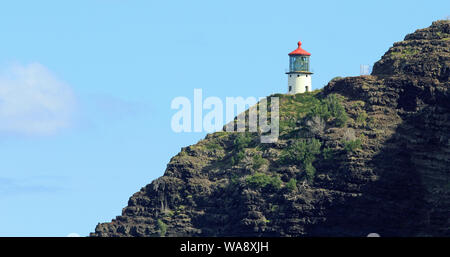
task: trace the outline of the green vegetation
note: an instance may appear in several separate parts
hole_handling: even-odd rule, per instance
[[[319,104],[314,106],[310,111],[308,114],[308,116],[314,117],[315,116],[321,117],[323,120],[327,121],[331,116],[331,114],[329,110],[327,105],[322,102],[322,103]]]
[[[286,163],[304,164],[311,163],[315,160],[315,155],[320,153],[321,142],[317,139],[305,140],[307,139],[301,139],[296,141],[290,146],[285,150],[283,152],[281,157],[283,162]]]
[[[230,178],[230,184],[234,185],[238,184],[239,180],[239,176],[236,174],[232,174]]]
[[[448,33],[443,32],[440,31],[436,32],[436,33],[441,40],[446,40],[444,41],[449,40],[450,40],[450,34]]]
[[[161,237],[165,237],[165,235],[167,231],[167,226],[164,222],[159,219],[157,221],[157,227],[159,231],[159,236]]]
[[[246,178],[246,183],[250,186],[254,188],[270,188],[275,189],[277,190],[281,188],[282,181],[281,180],[278,176],[270,176],[266,174],[258,172]]]
[[[363,109],[358,115],[356,119],[356,123],[357,125],[366,126],[368,118],[368,115],[367,114]]]
[[[243,149],[248,147],[252,140],[252,135],[249,133],[238,133],[238,134],[234,141],[235,148],[238,150],[243,150]]]
[[[283,134],[289,133],[296,128],[296,121],[306,116],[310,109],[314,107],[315,105],[320,104],[320,100],[316,97],[320,90],[312,92],[304,93],[293,95],[278,95],[280,102],[280,111],[279,115],[280,119],[279,123],[280,127],[280,133]]]
[[[321,143],[318,139],[314,139],[308,140],[302,139],[295,142],[283,152],[281,158],[282,162],[287,163],[294,163],[302,166],[306,173],[308,180],[311,181],[313,180],[315,173],[315,169],[312,164],[316,157],[316,155],[320,154]]]
[[[310,182],[314,179],[316,170],[312,164],[313,163],[307,163],[305,166],[305,170],[308,181],[310,181]]]
[[[231,164],[233,165],[237,165],[245,156],[245,154],[244,150],[239,150],[236,154],[232,156],[231,160]]]
[[[238,133],[238,134],[234,141],[234,145],[236,150],[236,154],[232,156],[231,161],[232,165],[235,165],[239,163],[245,156],[244,148],[250,147],[249,146],[252,140],[252,135],[249,133]]]
[[[255,154],[253,157],[253,166],[254,170],[258,170],[259,169],[264,165],[268,163],[268,161],[266,159],[262,158],[262,156],[258,154]]]
[[[415,55],[419,53],[420,51],[416,49],[411,48],[407,48],[401,52],[405,55]]]
[[[295,178],[291,178],[287,184],[286,183],[286,187],[289,191],[293,192],[291,191],[296,191],[297,189],[297,180]]]
[[[323,102],[327,107],[332,117],[336,118],[336,125],[342,127],[346,124],[348,117],[343,106],[342,105],[336,94],[331,94],[327,96],[327,97]]]
[[[205,145],[206,149],[210,150],[210,151],[214,150],[218,150],[222,148],[216,141],[208,141]]]
[[[330,94],[324,99],[320,99],[320,94],[321,90],[316,90],[316,91],[292,95],[277,95],[280,100],[280,134],[287,134],[293,131],[296,127],[297,121],[307,116],[313,117],[314,116],[319,116],[326,122],[333,120],[337,126],[343,127],[346,124],[348,117],[344,107],[341,102],[340,98],[335,94]]]
[[[362,145],[361,139],[357,139],[344,142],[344,150],[347,152],[353,152],[357,149],[360,149]]]
[[[308,116],[318,116],[327,122],[330,118],[334,118],[336,126],[344,127],[348,119],[348,116],[345,110],[336,94],[330,94],[318,104],[316,105],[309,111]]]
[[[391,54],[394,56],[402,58],[407,58],[409,56],[415,55],[421,52],[419,50],[414,48],[410,46],[406,46],[406,47],[397,52],[392,52]]]
[[[279,121],[279,125],[280,131],[288,132],[294,130],[296,126],[296,122],[295,117],[285,117],[285,118]]]
[[[225,131],[217,131],[219,132],[215,132],[212,134],[216,137],[220,139],[223,138],[227,137],[231,134]]]
[[[224,158],[226,154],[224,149],[222,145],[223,140],[216,134],[212,134],[210,135],[209,135],[204,139],[200,141],[197,144],[187,147],[186,152],[188,152],[180,156],[180,157],[184,157],[188,155],[193,155],[193,156],[197,155],[201,155],[205,154],[209,155],[214,154],[218,159],[222,159]],[[195,154],[190,153],[195,152]]]
[[[352,108],[361,108],[365,106],[365,102],[361,100],[356,100],[358,101],[354,101],[353,105],[352,103]]]

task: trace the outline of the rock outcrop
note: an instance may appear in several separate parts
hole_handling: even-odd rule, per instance
[[[98,224],[91,236],[365,236],[372,232],[387,236],[450,236],[450,65],[450,21],[436,21],[429,27],[407,35],[403,41],[395,43],[375,65],[371,75],[333,79],[323,90],[291,96],[277,95],[280,99],[280,140],[271,144],[261,144],[257,133],[237,133],[219,132],[211,134],[196,144],[182,149],[180,153],[172,158],[163,176],[153,181],[131,197],[121,216],[107,223]]]

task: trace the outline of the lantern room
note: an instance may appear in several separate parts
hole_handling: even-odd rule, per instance
[[[307,92],[312,91],[311,75],[314,74],[310,70],[310,58],[311,54],[300,47],[302,44],[299,40],[297,49],[289,53],[289,72],[285,73],[288,75],[288,94],[294,94]]]
[[[300,71],[309,72],[309,56],[292,55],[291,57],[290,55],[290,66],[289,71],[292,72]]]
[[[290,66],[289,71],[292,72],[297,72],[301,71],[305,72],[309,72],[310,54],[311,56],[311,54],[301,48],[302,43],[299,40],[298,44],[298,48],[290,53],[289,52],[290,62]]]

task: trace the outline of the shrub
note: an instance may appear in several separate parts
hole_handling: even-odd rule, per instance
[[[263,173],[258,172],[246,178],[246,181],[249,186],[256,188],[262,188],[271,187],[274,189],[280,189],[281,187],[282,182],[278,176],[270,176]]]
[[[287,184],[286,183],[286,187],[289,191],[293,191],[297,190],[297,180],[295,178],[291,178]]]
[[[243,149],[248,147],[252,140],[252,137],[250,133],[239,133],[237,137],[235,138],[234,143],[236,150],[243,150]]]
[[[361,148],[362,144],[361,139],[358,138],[358,139],[347,141],[344,142],[344,150],[347,152],[353,152],[357,149]]]
[[[281,188],[282,181],[281,180],[278,176],[274,176],[276,177],[272,177],[270,184],[269,184],[272,188],[277,190]]]
[[[342,105],[336,94],[331,94],[327,96],[327,97],[324,101],[327,106],[332,117],[336,118],[336,125],[340,127],[343,127],[346,123],[348,119],[347,112],[346,114],[345,109]]]
[[[348,120],[348,117],[346,113],[344,112],[340,113],[336,116],[336,117],[335,121],[337,126],[340,127],[344,127],[346,124]]]
[[[248,147],[250,144],[252,140],[252,135],[249,133],[239,133],[235,139],[234,141],[234,145],[237,152],[232,156],[231,161],[232,165],[235,165],[239,163],[245,156],[245,154],[244,149]]]
[[[307,179],[311,182],[314,177],[315,173],[315,169],[312,164],[316,157],[316,155],[320,153],[321,143],[318,139],[312,139],[308,141],[306,140],[301,140],[297,141],[293,144],[283,153],[282,158],[283,161],[289,163],[298,163],[302,166],[306,173]]]
[[[316,104],[309,110],[308,115],[310,117],[316,116],[321,117],[324,121],[328,121],[331,117],[335,118],[336,126],[343,127],[346,123],[348,119],[348,115],[345,111],[345,109],[342,105],[336,94],[330,94],[324,99],[317,104]]]
[[[167,226],[164,222],[159,219],[157,221],[157,225],[159,232],[160,237],[165,237],[165,235],[167,231]]]
[[[310,111],[308,116],[313,117],[319,117],[326,121],[331,117],[331,113],[330,112],[327,105],[322,102],[313,107]]]
[[[308,181],[310,181],[310,182],[314,179],[316,170],[312,164],[313,163],[307,163],[305,167],[305,170]]]
[[[257,170],[262,166],[266,164],[267,164],[268,161],[266,159],[262,158],[262,156],[258,154],[257,154],[253,156],[253,167],[256,171]]]
[[[245,154],[244,150],[239,150],[236,154],[232,156],[231,160],[231,164],[233,165],[237,165],[245,156]]]
[[[295,129],[296,125],[296,123],[295,119],[291,118],[284,120],[280,120],[279,123],[279,127],[280,131],[287,132],[291,131],[291,130]]]
[[[289,147],[284,151],[281,158],[286,163],[292,163],[301,164],[312,163],[315,159],[315,155],[320,153],[321,142],[317,139],[312,139],[310,140],[300,140],[296,141]]]

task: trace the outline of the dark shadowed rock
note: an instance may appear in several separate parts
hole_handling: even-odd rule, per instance
[[[410,75],[422,77],[427,77],[437,79],[443,82],[447,81],[450,74],[450,51],[449,47],[450,33],[450,25],[448,21],[436,21],[429,27],[424,29],[420,29],[413,33],[406,36],[404,41],[395,43],[378,62],[374,64],[372,75]]]

